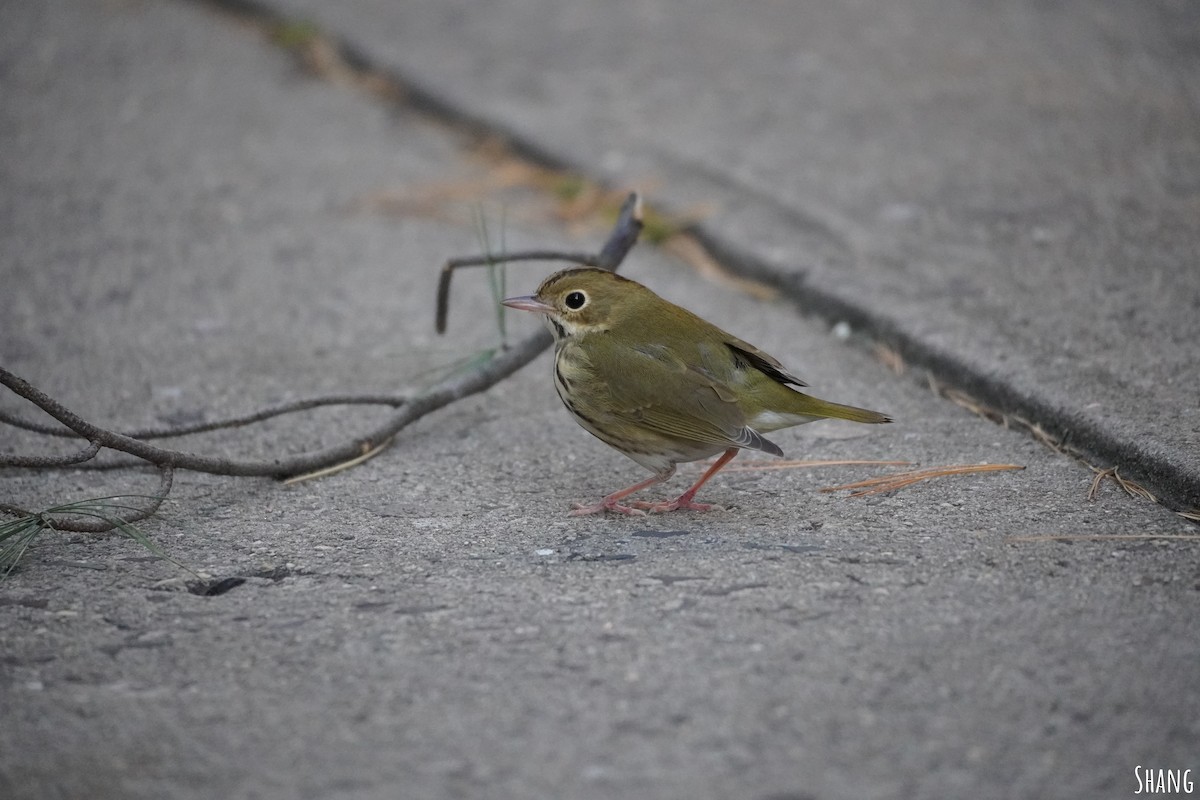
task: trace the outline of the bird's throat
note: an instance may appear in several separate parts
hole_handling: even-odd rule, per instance
[[[544,318],[546,326],[551,332],[557,344],[566,340],[568,336],[566,329],[560,321],[549,315],[545,315]]]
[[[578,342],[589,334],[606,332],[609,328],[605,325],[599,324],[587,324],[578,320],[572,320],[556,316],[544,315],[546,325],[553,335],[556,342],[560,344],[570,341]]]

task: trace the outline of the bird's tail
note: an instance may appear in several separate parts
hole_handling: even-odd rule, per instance
[[[762,410],[750,417],[749,424],[754,430],[764,433],[827,418],[841,419],[862,423],[884,423],[893,422],[890,417],[874,411],[827,401],[790,389],[786,394],[780,393],[774,396],[772,407]]]
[[[881,413],[861,408],[836,403],[805,395],[802,413],[816,417],[842,419],[855,422],[876,424],[893,422],[891,418]]]

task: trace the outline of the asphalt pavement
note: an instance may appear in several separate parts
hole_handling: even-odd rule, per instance
[[[950,476],[863,498],[820,489],[902,469],[874,464],[766,469],[772,460],[741,456],[702,495],[724,513],[570,518],[564,512],[645,474],[576,426],[554,396],[548,358],[403,430],[391,447],[358,467],[300,484],[180,472],[164,511],[139,527],[176,561],[229,591],[201,597],[194,574],[119,536],[43,535],[0,586],[0,789],[4,798],[784,798],[1127,797],[1150,770],[1200,777],[1200,549],[1181,510],[1200,504],[1200,383],[1194,368],[1200,303],[1199,13],[1188,3],[829,4],[499,3],[275,0],[257,7],[162,0],[70,3],[0,5],[0,363],[96,423],[122,430],[222,418],[317,394],[404,394],[499,342],[483,275],[456,278],[448,335],[432,330],[437,271],[446,258],[480,251],[483,212],[490,246],[596,250],[605,225],[564,223],[545,187],[479,155],[481,133],[697,220],[695,233],[726,267],[779,289],[774,300],[749,295],[646,242],[621,270],[780,358],[824,397],[890,413],[888,427],[821,422],[773,436],[792,459],[903,460],[917,466],[1008,463],[1022,469]],[[388,409],[345,405],[175,442],[183,450],[266,459],[335,444],[375,427]],[[154,490],[152,471],[2,469],[0,500],[38,509],[86,497]],[[411,91],[397,94],[328,63],[314,75],[283,44],[319,33]],[[70,452],[72,444],[3,427],[0,453]],[[509,294],[531,292],[550,267],[532,263],[507,270]],[[1083,462],[1134,478],[1167,504],[1130,496]],[[0,408],[33,419],[33,408],[6,394]],[[536,321],[510,314],[508,337],[530,332]],[[687,464],[669,488],[681,488],[701,467]],[[930,376],[962,401],[930,392]]]

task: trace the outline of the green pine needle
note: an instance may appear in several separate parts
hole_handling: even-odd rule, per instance
[[[91,498],[53,506],[42,511],[0,523],[0,580],[5,579],[17,566],[35,540],[46,531],[54,530],[53,521],[56,516],[73,515],[99,519],[112,526],[117,533],[135,542],[156,556],[198,577],[196,572],[169,555],[140,529],[125,520],[120,514],[141,511],[137,506],[115,501],[139,498],[149,500],[159,499],[152,495],[116,495],[107,497]]]
[[[6,578],[16,566],[34,540],[46,527],[41,515],[30,515],[0,523],[0,542],[3,546],[0,550],[0,580]]]
[[[507,349],[507,334],[505,309],[500,303],[506,296],[506,264],[490,262],[490,258],[493,252],[491,245],[491,237],[489,233],[486,214],[481,206],[476,206],[475,213],[477,230],[480,241],[481,251],[489,257],[489,261],[487,265],[489,285],[496,310],[496,322],[500,340],[500,349]],[[501,212],[500,246],[499,253],[503,254],[507,251],[505,233],[506,229],[505,214],[503,208]]]

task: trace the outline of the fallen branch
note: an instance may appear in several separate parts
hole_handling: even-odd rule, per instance
[[[171,489],[174,470],[181,469],[230,476],[262,476],[282,478],[345,468],[368,458],[392,440],[400,430],[423,416],[463,398],[484,391],[533,360],[552,343],[547,331],[540,331],[513,345],[496,351],[490,359],[443,380],[428,389],[408,397],[344,396],[301,401],[222,421],[123,433],[107,429],[86,420],[20,377],[0,367],[0,383],[56,420],[63,428],[32,423],[5,413],[0,422],[49,436],[76,435],[90,444],[79,452],[65,456],[0,455],[0,467],[58,468],[85,463],[105,449],[127,454],[159,467],[164,479],[155,501],[124,519],[75,521],[80,526],[56,529],[101,532],[153,515]],[[268,418],[323,405],[379,404],[396,406],[397,412],[377,428],[353,440],[318,451],[269,460],[249,461],[182,451],[150,444],[147,440],[249,425]],[[457,267],[517,261],[529,258],[561,260],[616,270],[637,241],[642,226],[640,197],[630,194],[605,245],[597,255],[555,252],[513,253],[451,260],[444,268],[438,298],[438,330],[444,330],[451,272]],[[0,511],[21,517],[29,513],[8,504],[0,504]]]

